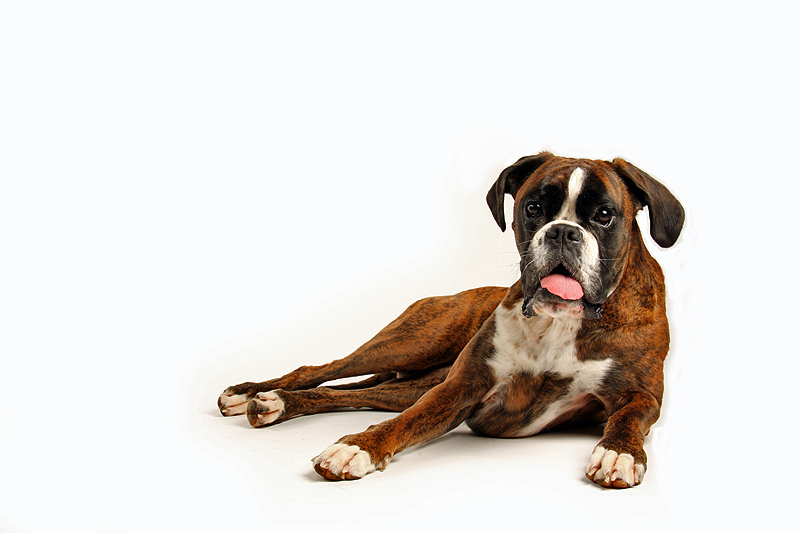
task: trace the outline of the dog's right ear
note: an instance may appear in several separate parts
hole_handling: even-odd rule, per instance
[[[554,157],[552,153],[546,152],[542,152],[536,155],[523,157],[512,165],[503,170],[493,186],[489,191],[487,195],[487,202],[495,220],[502,231],[506,231],[506,225],[504,207],[504,200],[505,194],[509,194],[514,197],[524,182],[526,178],[544,163]]]

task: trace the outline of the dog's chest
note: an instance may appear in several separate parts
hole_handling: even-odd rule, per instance
[[[499,380],[516,373],[523,372],[534,376],[545,373],[593,382],[604,376],[611,360],[583,360],[577,356],[576,337],[581,325],[582,320],[568,317],[561,318],[541,317],[525,318],[519,309],[521,303],[512,309],[498,308],[496,315],[496,329],[494,339],[495,352],[488,362],[495,376]]]
[[[589,398],[598,391],[613,362],[611,358],[600,360],[587,360],[580,357],[576,349],[576,337],[581,325],[581,319],[541,317],[526,319],[517,308],[509,310],[501,306],[496,313],[496,329],[494,339],[494,355],[487,361],[494,375],[496,385],[485,399],[491,402],[502,401],[502,396],[518,383],[527,382],[516,378],[521,374],[529,376],[545,376],[552,378],[549,383],[562,383],[560,390],[538,398],[536,390],[518,391],[530,396],[531,413],[538,413],[520,429],[520,435],[536,433],[557,419],[584,406]]]

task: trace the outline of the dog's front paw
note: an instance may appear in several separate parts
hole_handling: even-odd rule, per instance
[[[257,393],[247,406],[247,417],[250,424],[254,427],[261,427],[274,424],[282,420],[285,414],[285,403],[275,391]]]
[[[359,479],[376,470],[378,466],[374,463],[368,452],[354,445],[340,444],[331,445],[319,455],[312,460],[317,473],[329,480],[348,480]]]
[[[641,483],[646,467],[644,463],[636,461],[632,455],[627,453],[619,453],[615,451],[606,449],[600,445],[596,445],[586,469],[586,478],[607,488],[625,488],[632,487]]]

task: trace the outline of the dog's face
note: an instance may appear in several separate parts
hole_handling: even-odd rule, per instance
[[[525,300],[522,312],[527,316],[538,314],[592,318],[599,317],[602,305],[617,287],[623,273],[633,232],[639,232],[634,216],[645,205],[649,205],[651,220],[651,233],[660,246],[671,246],[677,238],[683,223],[683,210],[678,201],[660,183],[620,158],[612,162],[555,157],[547,152],[522,159],[502,172],[487,198],[498,225],[504,230],[503,196],[508,192],[515,200],[513,227],[521,260],[522,287]]]
[[[609,170],[592,161],[554,160],[530,176],[517,192],[513,226],[521,259],[523,291],[527,300],[525,313],[582,316],[605,302],[618,283],[630,236],[631,226],[629,219],[637,210],[620,179]]]

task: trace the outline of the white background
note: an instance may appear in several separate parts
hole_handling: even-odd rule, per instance
[[[691,524],[778,526],[794,509],[795,487],[797,272],[786,253],[796,248],[798,41],[793,14],[780,2],[572,2],[293,2],[4,2],[0,8],[0,344],[0,532],[238,531],[287,524],[337,530],[355,522],[394,531],[437,522],[451,527],[670,528]],[[605,491],[583,480],[582,470],[599,433],[588,431],[515,440],[480,439],[463,430],[397,456],[387,470],[352,483],[325,483],[313,473],[309,460],[337,438],[389,417],[386,413],[344,412],[297,419],[273,428],[253,431],[243,418],[224,419],[216,413],[216,397],[229,384],[278,376],[302,364],[325,362],[349,353],[418,297],[516,281],[517,269],[512,234],[501,234],[485,205],[484,195],[504,165],[545,148],[566,156],[625,157],[670,186],[688,210],[687,229],[676,247],[655,253],[667,272],[673,337],[664,413],[647,442],[650,466],[643,485],[630,491]]]

